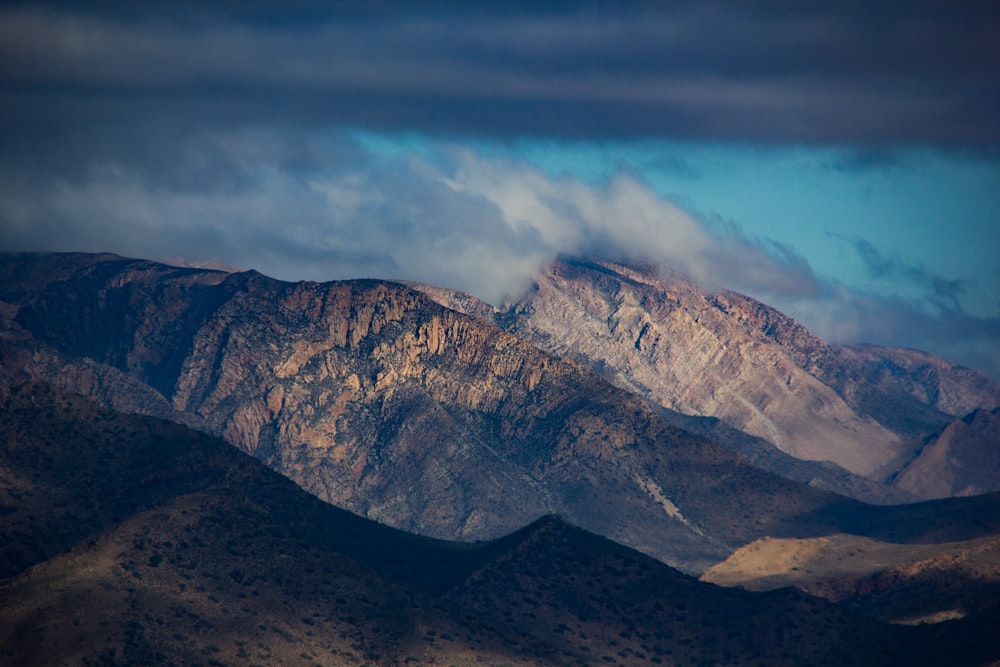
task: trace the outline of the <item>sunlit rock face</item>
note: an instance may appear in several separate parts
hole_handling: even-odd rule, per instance
[[[472,540],[496,537],[551,512],[691,572],[698,572],[741,545],[764,536],[806,536],[850,529],[861,515],[858,504],[819,488],[765,472],[724,446],[680,427],[650,397],[678,390],[677,407],[744,405],[725,418],[784,434],[783,448],[816,456],[851,429],[871,438],[851,441],[844,462],[861,461],[868,471],[911,452],[910,435],[859,409],[860,399],[830,380],[833,359],[863,353],[832,348],[777,312],[735,294],[714,295],[625,267],[562,263],[542,275],[537,291],[506,312],[475,304],[467,295],[453,297],[479,309],[478,318],[447,308],[412,287],[380,281],[287,284],[261,275],[183,268],[105,255],[8,256],[0,266],[3,333],[2,378],[44,380],[90,395],[117,409],[166,417],[221,436],[329,502],[390,525],[432,536]],[[912,431],[952,420],[939,409],[921,402],[927,412]],[[811,429],[824,437],[815,445],[802,435]],[[612,386],[586,365],[626,388]]]
[[[760,302],[732,292],[704,290],[674,273],[603,262],[559,261],[544,269],[528,296],[492,317],[521,337],[553,353],[580,361],[617,385],[666,408],[688,414],[715,417],[744,432],[763,439],[796,458],[829,461],[878,481],[892,480],[948,423],[978,408],[992,409],[1000,404],[1000,386],[980,374],[918,351],[875,347],[843,347],[828,344],[790,318]],[[439,290],[430,294],[443,302],[483,317],[482,308],[475,309]],[[904,489],[920,497],[938,497],[941,491],[910,482]]]
[[[380,281],[287,284],[252,272],[229,274],[102,256],[56,255],[12,258],[4,267],[6,314],[5,359],[16,365],[4,373],[69,384],[121,409],[182,418],[262,460],[324,500],[391,525],[438,537],[485,539],[514,530],[542,514],[553,513],[694,572],[725,556],[734,546],[763,535],[815,529],[801,517],[820,515],[819,524],[838,523],[834,509],[853,506],[841,497],[763,472],[723,447],[667,423],[641,399],[611,385],[575,363],[558,359],[487,322],[445,308],[409,287]]]

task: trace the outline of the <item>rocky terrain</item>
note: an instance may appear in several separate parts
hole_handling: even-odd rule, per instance
[[[853,473],[832,462],[802,459],[785,452],[763,438],[752,435],[715,416],[699,416],[676,411],[649,397],[648,390],[642,389],[640,394],[651,405],[656,406],[661,417],[674,426],[703,436],[745,457],[755,465],[790,479],[873,504],[896,504],[917,501],[919,497],[899,487]],[[443,305],[507,329],[516,329],[520,320],[511,314],[517,308],[497,309],[464,293],[419,283],[407,283]],[[616,357],[616,352],[623,350],[626,358],[634,352],[629,346],[617,346],[609,339],[602,342],[593,342],[594,357],[575,355],[575,359],[609,381],[630,391],[637,391],[636,384],[615,370],[617,363],[628,369],[634,368],[633,362]],[[541,347],[551,346],[557,337],[530,332],[526,335]],[[551,350],[571,354],[557,343]],[[653,376],[650,381],[660,382]]]
[[[115,408],[169,418],[221,436],[328,502],[395,527],[437,537],[468,540],[496,538],[550,512],[695,574],[725,557],[735,548],[763,537],[809,537],[844,531],[879,538],[889,524],[877,524],[882,514],[840,496],[765,472],[715,442],[671,424],[658,409],[573,363],[555,357],[486,322],[443,307],[411,288],[386,282],[283,283],[252,272],[230,273],[176,267],[104,255],[9,256],[0,269],[4,340],[0,362],[4,377],[43,380],[92,396]],[[983,522],[971,511],[945,530],[938,518],[912,524],[900,542],[978,538],[1000,524],[1000,514]]]
[[[892,483],[899,488],[916,490],[925,497],[946,497],[952,495],[972,495],[1000,488],[1000,407],[989,410],[980,408],[954,420],[922,448],[917,456],[895,475]]]
[[[123,374],[148,386],[127,409],[175,410],[271,465],[323,499],[392,525],[440,537],[487,539],[515,529],[548,512],[562,512],[583,525],[695,570],[725,556],[731,548],[762,533],[800,534],[800,524],[781,526],[788,519],[837,501],[756,472],[724,450],[663,424],[641,403],[567,363],[552,358],[487,324],[442,308],[412,290],[386,283],[285,284],[253,273],[226,275],[108,257],[53,256],[12,261],[7,285],[26,285],[22,292],[3,296],[11,305],[5,363],[19,372],[85,389],[113,405],[122,388],[111,383],[111,397],[104,396],[105,383],[84,384],[94,366]],[[713,488],[724,474],[738,482],[709,501],[702,490]],[[34,363],[38,346],[59,363]],[[779,489],[802,498],[782,504]],[[681,477],[669,474],[671,465],[690,471]],[[162,395],[163,402],[147,400],[149,393]]]
[[[820,484],[872,502],[898,502],[906,496],[880,491],[856,476],[924,498],[998,490],[997,464],[987,452],[996,451],[996,430],[983,418],[965,420],[975,410],[991,411],[1000,404],[1000,385],[979,374],[917,351],[864,346],[847,347],[828,344],[791,319],[760,302],[732,292],[706,290],[667,270],[563,259],[546,268],[527,297],[502,310],[483,307],[446,290],[420,287],[441,303],[491,321],[550,352],[577,360],[608,380],[664,408],[687,415],[711,417],[799,459],[831,462],[855,475],[854,479],[819,469],[798,469],[796,479],[812,475]],[[957,479],[951,471],[931,480],[942,456],[925,447],[955,421],[972,425],[963,436],[980,464],[976,482]],[[765,466],[781,471],[780,458],[759,445],[753,447],[718,432],[715,437]]]
[[[850,608],[791,590],[755,593],[699,582],[652,559],[549,516],[496,541],[473,544],[443,542],[396,531],[328,505],[226,443],[163,420],[111,412],[77,395],[37,382],[1,388],[0,509],[9,521],[0,548],[7,579],[0,581],[0,657],[5,665],[245,664],[330,665],[510,664],[523,665],[643,664],[814,665],[979,665],[1000,659],[1000,646],[990,638],[996,615],[985,609],[945,623],[919,628],[881,623]]]

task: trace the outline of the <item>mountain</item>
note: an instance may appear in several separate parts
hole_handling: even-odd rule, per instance
[[[656,406],[660,416],[672,425],[716,442],[743,456],[756,466],[778,474],[783,477],[873,504],[896,504],[916,501],[918,497],[908,491],[851,472],[832,462],[800,459],[785,452],[762,438],[751,435],[714,416],[696,416],[673,410],[649,397],[649,392],[642,389],[641,394],[650,405]],[[568,352],[560,345],[550,346],[551,342],[562,338],[524,331],[523,320],[527,311],[523,305],[505,309],[497,309],[465,293],[418,283],[406,283],[445,306],[495,324],[499,327],[517,331],[542,347],[548,347],[555,353]],[[575,359],[617,386],[634,392],[638,389],[628,376],[635,365],[631,360],[615,360],[615,343],[610,337],[602,343],[598,339],[603,335],[597,332],[592,345],[596,357],[576,354]],[[630,345],[623,350],[626,356],[632,353]],[[626,370],[615,371],[616,363],[622,365]]]
[[[15,255],[0,263],[0,315],[5,315],[0,377],[40,379],[88,394],[115,408],[171,418],[220,436],[328,502],[395,527],[435,537],[469,540],[498,538],[546,514],[560,514],[577,525],[630,546],[691,573],[699,573],[743,545],[766,536],[803,538],[845,532],[881,539],[889,531],[901,542],[973,539],[1000,528],[994,495],[975,502],[881,510],[763,471],[717,443],[672,425],[639,397],[609,384],[579,365],[555,357],[484,321],[445,308],[409,287],[381,281],[287,284],[252,272],[234,274],[169,266],[107,255]]]
[[[943,487],[941,482],[920,484],[922,463],[907,475],[903,472],[948,425],[976,410],[992,410],[1000,405],[1000,385],[975,372],[916,351],[865,346],[846,347],[828,344],[782,313],[748,297],[724,290],[708,291],[666,270],[580,260],[561,260],[544,269],[530,294],[504,309],[485,308],[446,290],[423,288],[439,302],[493,322],[553,354],[574,359],[613,383],[673,412],[713,418],[801,460],[826,461],[878,483],[888,482],[898,489],[925,499],[963,492],[963,486]],[[882,493],[871,485],[827,471],[802,469],[791,473],[800,479],[813,472],[817,482],[876,503]],[[988,453],[995,450],[996,436],[985,432],[966,437],[967,446],[985,453],[977,459],[992,466],[973,487],[978,492],[998,490],[997,466]],[[717,433],[721,441],[776,470],[787,467],[775,453]],[[883,501],[896,503],[905,496],[888,493]]]
[[[11,577],[0,583],[0,655],[6,665],[243,664],[335,665],[506,664],[518,665],[653,664],[977,665],[1000,659],[1000,648],[987,632],[995,617],[986,614],[921,628],[885,624],[830,602],[789,589],[758,594],[700,582],[655,560],[549,516],[495,541],[472,544],[444,542],[393,530],[323,503],[255,460],[223,442],[164,420],[112,412],[76,395],[45,384],[27,383],[0,389],[1,469],[5,515],[34,531],[4,530],[0,550]]]
[[[547,513],[561,513],[579,524],[694,571],[725,557],[733,547],[765,534],[798,535],[815,529],[806,518],[843,500],[760,472],[723,448],[664,423],[644,403],[570,363],[560,361],[483,322],[440,307],[419,293],[395,284],[367,281],[289,284],[252,273],[228,275],[105,256],[50,255],[17,257],[7,264],[2,298],[11,305],[5,356],[23,373],[79,387],[95,364],[109,376],[122,373],[146,386],[131,406],[121,399],[121,388],[111,383],[109,403],[141,411],[150,404],[159,417],[173,411],[271,465],[326,501],[395,526],[438,537],[486,540],[507,533]],[[96,382],[85,389],[105,400],[106,385]],[[39,349],[54,363],[35,364]]]
[[[1000,487],[1000,407],[989,410],[979,408],[950,423],[920,450],[916,457],[895,474],[894,485],[904,489],[918,489],[922,495],[933,497],[946,497],[952,495],[971,495],[988,491]]]
[[[0,580],[10,577],[137,513],[147,510],[178,495],[194,491],[244,471],[247,463],[231,448],[219,448],[217,440],[166,421],[98,409],[88,398],[43,384],[28,383],[0,388],[0,514],[3,518],[3,542],[0,546]]]

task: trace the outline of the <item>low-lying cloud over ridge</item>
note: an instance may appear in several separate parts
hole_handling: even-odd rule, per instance
[[[663,155],[661,167],[605,169],[592,180],[541,169],[518,152],[518,141],[553,140],[572,161],[572,146],[618,140],[638,146],[649,139],[699,146],[794,147],[838,154],[837,173],[900,169],[893,157],[915,146],[994,164],[1000,142],[1000,15],[996,3],[895,0],[873,3],[818,2],[538,3],[431,2],[417,3],[46,2],[29,0],[0,6],[0,250],[111,251],[133,256],[211,258],[292,280],[360,277],[408,278],[463,289],[496,303],[519,292],[541,264],[562,253],[634,258],[669,264],[710,285],[735,288],[778,306],[829,338],[923,347],[1000,377],[1000,304],[993,304],[993,263],[979,253],[973,270],[954,278],[944,269],[894,255],[892,246],[850,229],[829,242],[845,249],[880,292],[846,285],[814,270],[820,260],[787,233],[749,232],[736,210],[730,223],[716,219],[712,202],[726,182],[692,204],[656,183],[649,173],[666,168],[699,179],[683,155]],[[992,211],[995,170],[980,178],[973,207]],[[390,152],[359,139],[359,130],[397,142]],[[781,201],[784,184],[771,181],[757,199]],[[892,219],[890,235],[904,236],[912,230]],[[986,214],[965,217],[981,227],[997,219]],[[968,237],[996,238],[965,225]],[[840,211],[833,193],[825,203]]]
[[[494,304],[519,296],[542,265],[562,254],[650,261],[674,268],[711,287],[727,287],[755,296],[790,313],[824,336],[838,342],[871,342],[924,348],[1000,376],[1000,362],[994,345],[1000,338],[1000,320],[973,316],[963,310],[957,298],[940,294],[947,281],[899,261],[886,259],[862,239],[848,239],[875,273],[894,272],[924,290],[925,299],[914,300],[863,293],[815,274],[805,259],[774,240],[746,238],[736,226],[708,225],[658,194],[637,175],[622,171],[604,182],[589,184],[568,176],[551,176],[527,162],[448,143],[425,142],[418,150],[384,155],[345,135],[289,136],[264,130],[245,130],[189,137],[168,166],[106,162],[90,164],[83,172],[48,181],[8,168],[0,170],[0,247],[12,249],[113,251],[131,256],[216,259],[288,280],[369,277],[416,280],[468,291]]]

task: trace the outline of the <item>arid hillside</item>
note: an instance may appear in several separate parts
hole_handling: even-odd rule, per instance
[[[927,664],[973,665],[1000,658],[1000,648],[982,632],[986,618],[971,618],[927,628],[887,625],[820,599],[792,591],[753,593],[702,583],[645,556],[548,516],[504,538],[480,544],[449,543],[403,533],[332,507],[227,444],[166,421],[110,412],[79,396],[39,384],[21,384],[0,393],[5,443],[0,455],[4,512],[30,531],[7,531],[1,548],[10,578],[0,583],[0,651],[4,664],[253,664],[326,665],[515,664],[519,665],[650,664]],[[130,469],[136,476],[132,487],[123,484]]]
[[[900,502],[906,495],[873,488],[872,483],[924,498],[999,490],[995,429],[983,419],[967,421],[961,450],[951,450],[959,465],[977,469],[972,484],[924,446],[976,410],[991,411],[1000,405],[1000,385],[975,372],[918,351],[865,346],[849,347],[830,345],[787,316],[759,301],[725,290],[709,291],[668,270],[569,259],[552,263],[537,277],[534,289],[523,300],[497,310],[446,289],[418,286],[439,302],[490,321],[552,353],[578,361],[611,382],[677,414],[712,418],[758,440],[756,444],[715,429],[715,436],[762,465],[800,479],[810,475],[820,484],[871,502]],[[855,475],[854,479],[815,467],[794,469],[773,449],[801,460],[831,462]]]
[[[120,409],[171,418],[223,437],[326,501],[387,524],[434,537],[471,540],[496,538],[549,513],[556,515],[695,574],[728,556],[735,548],[764,537],[814,537],[842,531],[879,537],[878,512],[835,494],[765,472],[715,442],[670,424],[656,408],[572,362],[561,360],[488,323],[443,307],[411,288],[386,282],[283,283],[252,272],[235,274],[176,267],[104,255],[9,256],[2,266],[4,313],[3,375],[54,382]],[[945,526],[936,518],[906,527],[900,541],[969,539],[987,534],[1000,522],[1000,513],[983,517],[979,508]]]

